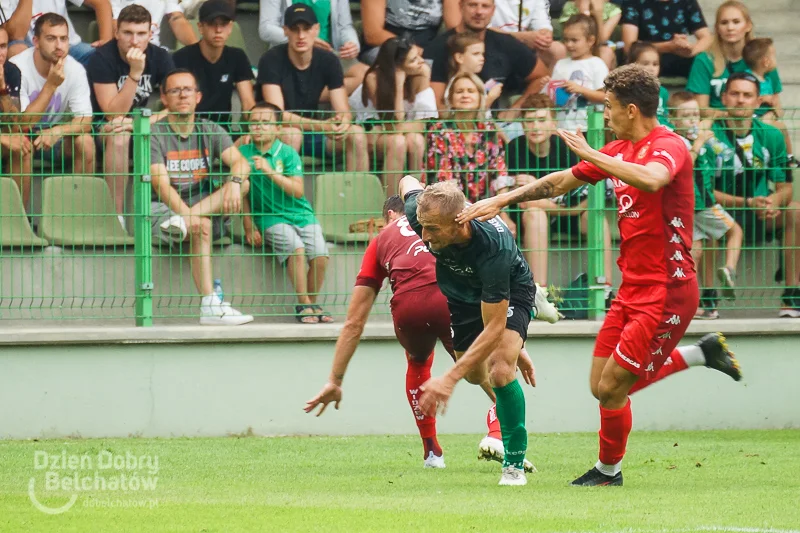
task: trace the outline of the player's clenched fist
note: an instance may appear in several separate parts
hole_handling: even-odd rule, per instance
[[[127,61],[130,66],[130,76],[139,79],[143,72],[145,67],[145,52],[137,48],[130,48],[127,53],[126,56]]]

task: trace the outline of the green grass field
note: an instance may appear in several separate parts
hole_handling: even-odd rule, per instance
[[[308,531],[393,531],[414,532],[431,531],[642,532],[800,532],[800,430],[633,433],[624,467],[624,488],[573,488],[566,484],[594,464],[597,438],[594,434],[530,435],[529,456],[539,468],[526,487],[498,487],[499,464],[476,461],[477,435],[443,435],[447,470],[422,470],[421,448],[417,437],[294,438],[140,439],[13,441],[0,442],[0,532],[180,531],[193,532],[266,531],[285,532]],[[158,479],[154,490],[80,491],[74,505],[63,514],[49,515],[37,509],[30,499],[29,482],[34,478],[34,497],[45,506],[55,509],[67,503],[74,491],[47,491],[45,475],[93,476],[99,463],[76,465],[76,470],[52,469],[52,462],[44,467],[43,452],[60,457],[85,456],[90,458],[132,455],[159,458],[155,476],[148,469],[100,470],[106,479],[120,473]]]

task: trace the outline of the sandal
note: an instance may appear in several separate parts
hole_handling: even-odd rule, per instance
[[[298,322],[304,324],[316,324],[320,321],[319,317],[315,314],[315,310],[314,306],[310,305],[304,305],[302,304],[295,307],[296,313],[295,317]]]
[[[323,310],[323,308],[319,306],[313,306],[314,311],[317,313],[318,323],[331,323],[335,322],[331,314]]]

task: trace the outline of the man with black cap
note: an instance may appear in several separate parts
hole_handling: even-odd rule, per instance
[[[234,8],[225,0],[209,0],[200,6],[198,28],[201,35],[201,40],[174,53],[173,57],[176,67],[186,69],[193,73],[198,83],[202,96],[196,111],[200,117],[205,117],[229,129],[232,93],[235,88],[239,95],[244,111],[250,110],[255,104],[254,92],[252,82],[254,78],[245,50],[225,45],[231,34],[235,14]]]
[[[284,123],[292,125],[283,129],[282,140],[304,155],[317,156],[334,151],[343,152],[346,170],[364,173],[368,168],[368,152],[363,128],[352,123],[342,68],[337,55],[314,46],[319,30],[319,25],[313,10],[305,4],[293,4],[287,8],[284,14],[284,32],[288,39],[287,43],[271,48],[259,60],[257,81],[262,99],[284,109]],[[333,113],[320,118],[318,113],[320,98],[327,87]]]

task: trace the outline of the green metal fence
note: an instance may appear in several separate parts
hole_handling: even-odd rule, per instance
[[[13,117],[3,116],[0,155],[0,319],[7,324],[29,321],[80,319],[149,325],[173,321],[194,323],[201,312],[200,291],[204,283],[190,267],[204,256],[187,244],[167,243],[153,227],[155,212],[151,161],[152,145],[168,134],[154,126],[151,110],[138,111],[126,124],[108,128],[97,120],[84,135],[90,142],[84,145],[66,138],[52,150],[36,142],[39,131],[23,133]],[[281,138],[300,147],[305,194],[324,233],[329,255],[324,276],[307,275],[316,304],[341,322],[367,241],[377,232],[383,199],[405,172],[435,181],[446,168],[474,199],[493,194],[492,180],[511,188],[519,182],[498,180],[505,165],[512,177],[521,174],[538,178],[565,165],[538,161],[535,166],[516,157],[538,124],[519,120],[493,125],[502,160],[477,156],[486,129],[436,119],[403,125],[377,121],[359,125],[340,136],[284,135],[292,125],[284,123]],[[514,206],[505,216],[514,227],[523,252],[534,267],[534,276],[551,287],[557,300],[574,318],[602,318],[608,293],[620,284],[618,268],[609,262],[618,256],[616,207],[602,185],[587,189],[585,196],[561,199],[549,206]],[[703,262],[697,266],[702,287],[718,291],[715,306],[723,317],[775,316],[788,286],[789,304],[800,308],[800,293],[792,300],[798,276],[796,257],[800,249],[793,204],[771,206],[768,223],[753,215],[753,206],[726,207],[742,225],[745,238],[737,271],[735,300],[724,299],[717,269],[725,264],[726,239],[703,243]],[[268,244],[250,245],[242,213],[223,215],[212,215],[214,233],[210,255],[213,291],[219,279],[224,300],[243,313],[273,321],[292,321],[302,296],[282,254]],[[771,147],[757,146],[755,158],[721,142],[709,143],[715,185],[749,198],[776,192],[793,175],[788,163]],[[601,147],[609,138],[600,112],[590,113],[586,136],[592,146]],[[232,172],[221,160],[209,158],[207,178],[221,188]],[[226,126],[234,140],[245,146],[252,141],[246,125],[235,121]],[[73,168],[76,149],[95,147],[91,168]],[[372,313],[388,319],[388,287]],[[21,135],[31,144],[27,154],[7,140]],[[793,133],[794,110],[787,110],[783,120]],[[718,134],[724,138],[727,125],[721,124]],[[461,139],[451,147],[448,135]],[[445,141],[446,153],[436,147]]]

